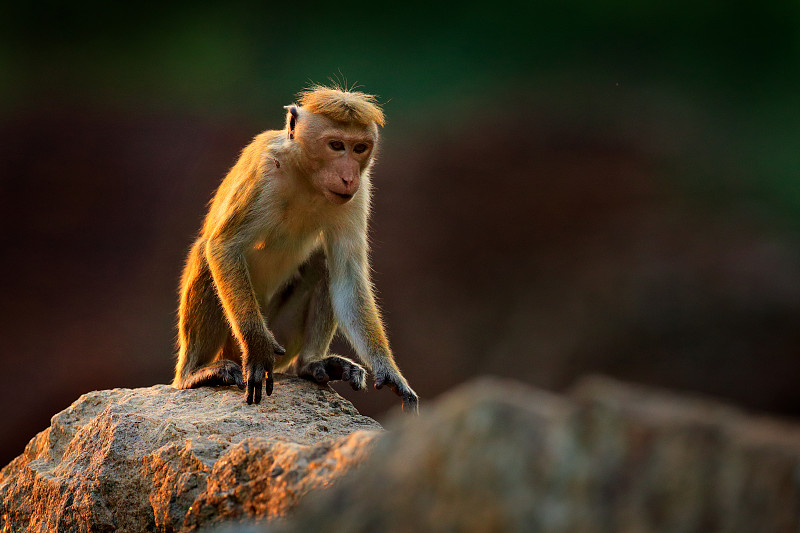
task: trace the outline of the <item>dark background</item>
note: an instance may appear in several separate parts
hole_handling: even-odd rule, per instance
[[[389,118],[374,179],[377,188],[372,228],[374,275],[397,360],[424,402],[473,376],[492,372],[558,391],[588,372],[716,395],[748,407],[794,416],[800,414],[800,180],[800,2],[749,3],[677,1],[666,3],[571,0],[523,7],[465,4],[451,10],[405,3],[384,11],[360,4],[169,4],[154,8],[94,3],[15,2],[0,8],[0,215],[2,222],[0,350],[0,465],[14,457],[51,416],[91,389],[146,386],[171,381],[178,280],[182,263],[213,192],[242,147],[260,130],[282,127],[284,106],[306,85],[336,75],[379,95]],[[379,416],[400,404],[388,391],[348,395],[364,413]]]

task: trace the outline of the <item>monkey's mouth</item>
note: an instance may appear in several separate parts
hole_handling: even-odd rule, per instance
[[[335,205],[343,205],[348,203],[354,196],[357,192],[357,188],[353,188],[351,193],[342,192],[338,192],[328,188],[323,189],[323,193],[327,200]]]
[[[343,199],[348,200],[353,196],[352,194],[338,193],[331,191],[332,192],[337,196]]]

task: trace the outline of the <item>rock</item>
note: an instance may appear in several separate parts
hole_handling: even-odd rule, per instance
[[[364,458],[382,427],[363,415],[332,390],[294,377],[277,376],[274,393],[257,406],[247,406],[242,392],[234,388],[178,390],[166,385],[137,389],[118,389],[86,393],[68,408],[53,417],[51,426],[31,440],[22,454],[0,471],[0,530],[5,531],[187,531],[226,520],[245,518],[266,518],[284,515],[309,489],[326,486]]]
[[[416,531],[501,532],[780,532],[797,532],[800,527],[800,425],[754,416],[710,400],[632,386],[602,378],[584,379],[566,397],[550,394],[508,381],[484,378],[473,381],[446,395],[417,420],[394,421],[363,467],[342,478],[331,489],[311,492],[284,522],[270,524],[269,531],[401,532]]]
[[[585,379],[566,395],[555,395],[506,380],[482,378],[457,388],[429,407],[420,418],[395,419],[388,434],[329,389],[294,378],[279,377],[274,394],[258,406],[246,406],[238,389],[175,390],[163,385],[143,389],[103,391],[87,394],[53,419],[52,426],[31,441],[24,453],[0,472],[0,528],[4,531],[186,531],[219,524],[225,532],[381,531],[538,532],[797,532],[800,528],[800,425],[750,414],[712,400],[629,385],[602,378]],[[241,524],[237,520],[282,518],[286,520]]]

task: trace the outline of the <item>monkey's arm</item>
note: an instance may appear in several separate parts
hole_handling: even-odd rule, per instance
[[[248,209],[253,205],[255,198],[247,197],[240,203],[243,208],[230,207],[228,216],[219,223],[207,240],[205,251],[212,277],[229,323],[242,351],[242,365],[246,387],[246,403],[260,403],[262,395],[262,386],[266,376],[266,394],[271,395],[274,385],[273,368],[276,355],[285,354],[285,349],[280,346],[267,326],[260,309],[251,281],[244,252],[249,239]]]
[[[326,240],[326,251],[330,275],[330,289],[333,308],[340,326],[362,360],[374,374],[376,389],[386,385],[402,398],[404,411],[418,412],[418,397],[401,373],[393,358],[374,296],[370,279],[367,252],[366,232],[362,232],[363,237],[339,236]]]

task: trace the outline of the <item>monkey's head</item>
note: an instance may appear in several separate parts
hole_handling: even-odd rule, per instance
[[[369,167],[378,144],[378,125],[383,126],[385,122],[383,112],[375,102],[375,97],[364,93],[317,86],[300,94],[297,105],[287,106],[286,133],[288,142],[294,144],[301,153],[299,159],[302,173],[308,178],[315,189],[332,203],[343,204],[349,201],[359,189],[363,172]]]

